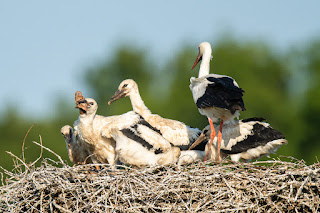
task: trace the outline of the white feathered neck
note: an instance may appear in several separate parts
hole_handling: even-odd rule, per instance
[[[132,105],[133,111],[137,112],[138,113],[143,117],[149,116],[151,113],[151,111],[147,108],[142,99],[139,92],[138,87],[137,87],[132,90],[131,91],[129,97]]]
[[[201,53],[202,51],[202,60],[200,64],[199,75],[198,73],[198,78],[200,78],[204,76],[209,75],[210,69],[210,62],[212,57],[211,53],[212,53],[211,45],[210,44],[206,42],[206,45],[199,46],[200,50]]]

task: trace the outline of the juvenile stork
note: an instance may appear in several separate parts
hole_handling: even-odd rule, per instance
[[[61,132],[64,137],[68,154],[70,161],[76,164],[92,163],[92,161],[90,157],[90,153],[86,146],[78,140],[76,138],[76,133],[73,132],[73,128],[71,126],[67,125],[66,125],[61,128]]]
[[[263,118],[251,118],[247,119],[239,120],[234,120],[230,122],[223,124],[222,134],[221,151],[221,156],[219,156],[219,162],[223,157],[230,156],[232,161],[237,162],[241,159],[242,160],[249,160],[256,159],[274,152],[282,145],[287,144],[287,141],[284,136],[281,132],[272,128],[269,123],[265,122]],[[210,126],[204,127],[204,129],[199,137],[196,141],[190,148],[191,149],[199,143],[210,139]],[[209,153],[209,159],[217,159],[217,151],[209,146],[207,145],[206,149]],[[217,137],[214,137],[214,146],[217,147]]]
[[[111,116],[107,117],[101,116],[96,114],[98,108],[98,104],[94,99],[90,98],[83,99],[77,102],[77,92],[76,95],[76,108],[79,108],[80,114],[78,119],[74,123],[74,128],[77,132],[78,139],[80,140],[88,146],[88,148],[93,155],[94,163],[108,163],[114,168],[116,163],[115,148],[115,141],[111,138],[106,138],[101,135],[101,131],[103,127],[113,120],[117,116]]]
[[[133,111],[129,112],[119,116],[107,125],[105,127],[102,131],[102,135],[108,138],[113,138],[116,142],[116,154],[120,161],[124,163],[140,167],[143,166],[165,165],[173,163],[177,163],[178,165],[189,164],[199,160],[203,160],[205,155],[205,151],[195,150],[191,150],[181,151],[179,147],[173,146],[172,144],[162,137],[160,131],[151,126],[142,116]]]
[[[126,79],[120,83],[118,89],[108,102],[109,106],[113,102],[123,97],[129,96],[132,105],[133,111],[139,114],[149,123],[155,128],[159,130],[164,138],[175,146],[179,146],[183,150],[188,149],[191,144],[197,139],[201,132],[199,129],[191,127],[179,121],[164,118],[156,114],[152,114],[150,110],[146,106],[143,101],[140,95],[137,83],[131,79]]]
[[[102,135],[107,138],[113,138],[116,142],[116,153],[117,157],[121,162],[139,167],[144,166],[149,166],[164,165],[177,162],[180,155],[180,149],[177,147],[172,147],[171,144],[162,137],[158,130],[155,129],[137,113],[130,111],[130,112],[120,115],[107,125],[106,125],[102,131]]]
[[[244,103],[242,97],[244,92],[238,85],[234,79],[225,75],[209,74],[210,69],[211,51],[212,53],[211,46],[208,42],[202,42],[199,46],[199,53],[192,67],[193,70],[200,60],[202,60],[200,66],[198,78],[191,77],[189,86],[192,92],[193,98],[198,108],[200,113],[208,118],[211,129],[211,134],[209,146],[211,146],[216,135],[215,129],[213,123],[220,119],[220,125],[218,133],[217,155],[216,160],[218,161],[220,157],[220,147],[222,136],[222,127],[224,122],[234,120],[235,117],[239,117],[239,111],[245,110]],[[207,152],[205,159],[206,161],[209,152]]]

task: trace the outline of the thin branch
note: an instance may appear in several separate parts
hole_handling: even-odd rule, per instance
[[[28,165],[21,159],[12,153],[8,151],[5,152],[7,153],[18,160],[19,161],[23,164],[28,171],[30,171],[30,169]]]
[[[297,201],[298,197],[301,193],[304,186],[309,180],[309,177],[311,176],[307,176],[307,177],[303,183],[301,185],[298,190],[296,195],[294,199],[294,201]]]
[[[25,147],[25,142],[28,135],[30,131],[33,127],[35,124],[32,124],[28,131],[27,132],[24,138],[22,146],[22,158],[24,159],[22,159],[25,163],[25,157],[24,153]]]
[[[38,142],[33,141],[33,143],[43,148],[56,156],[63,165],[66,165],[60,156],[50,149],[46,147],[41,144],[37,143]]]
[[[31,167],[42,158],[43,151],[43,147],[42,138],[40,134],[39,136],[41,145],[40,148],[40,153],[39,157],[29,166]]]

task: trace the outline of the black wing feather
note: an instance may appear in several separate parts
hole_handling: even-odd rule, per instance
[[[207,87],[204,95],[198,99],[196,104],[198,108],[214,107],[218,107],[230,110],[233,114],[237,110],[245,110],[244,103],[242,98],[244,91],[240,88],[234,85],[232,78],[228,77],[214,78],[216,77],[210,77],[206,78],[210,82]]]
[[[249,150],[250,149],[265,145],[270,142],[274,140],[280,139],[284,139],[285,138],[283,134],[281,132],[270,127],[265,127],[264,125],[257,123],[258,124],[254,124],[252,131],[253,131],[253,134],[248,136],[246,139],[238,143],[231,147],[231,150],[227,150],[221,149],[222,152],[228,154],[236,154],[244,152]]]
[[[255,117],[251,118],[243,119],[241,121],[244,123],[254,121],[260,121],[258,122],[266,121],[266,119],[261,117]]]

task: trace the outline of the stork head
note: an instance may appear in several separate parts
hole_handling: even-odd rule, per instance
[[[75,94],[75,99],[76,107],[74,108],[78,108],[81,116],[83,116],[91,114],[95,114],[98,108],[97,102],[94,99],[90,98],[84,98],[84,97],[80,91],[77,91]]]
[[[66,125],[62,127],[61,130],[62,135],[63,135],[66,142],[68,144],[70,143],[72,139],[73,131],[72,127],[70,125]]]
[[[87,98],[85,99],[87,104],[86,112],[85,112],[87,115],[96,114],[98,108],[98,104],[97,103],[94,99],[90,98]]]
[[[205,54],[210,56],[210,60],[212,56],[211,55],[211,46],[209,42],[203,42],[201,43],[200,43],[198,47],[199,51],[199,52],[195,61],[192,67],[193,70],[194,68],[198,63],[198,62],[202,60],[202,59]]]
[[[138,88],[137,84],[134,80],[130,79],[125,79],[127,80],[122,81],[119,86],[117,91],[115,93],[111,98],[108,103],[109,105],[113,102],[123,97],[130,96],[131,92],[134,91],[138,90]]]

